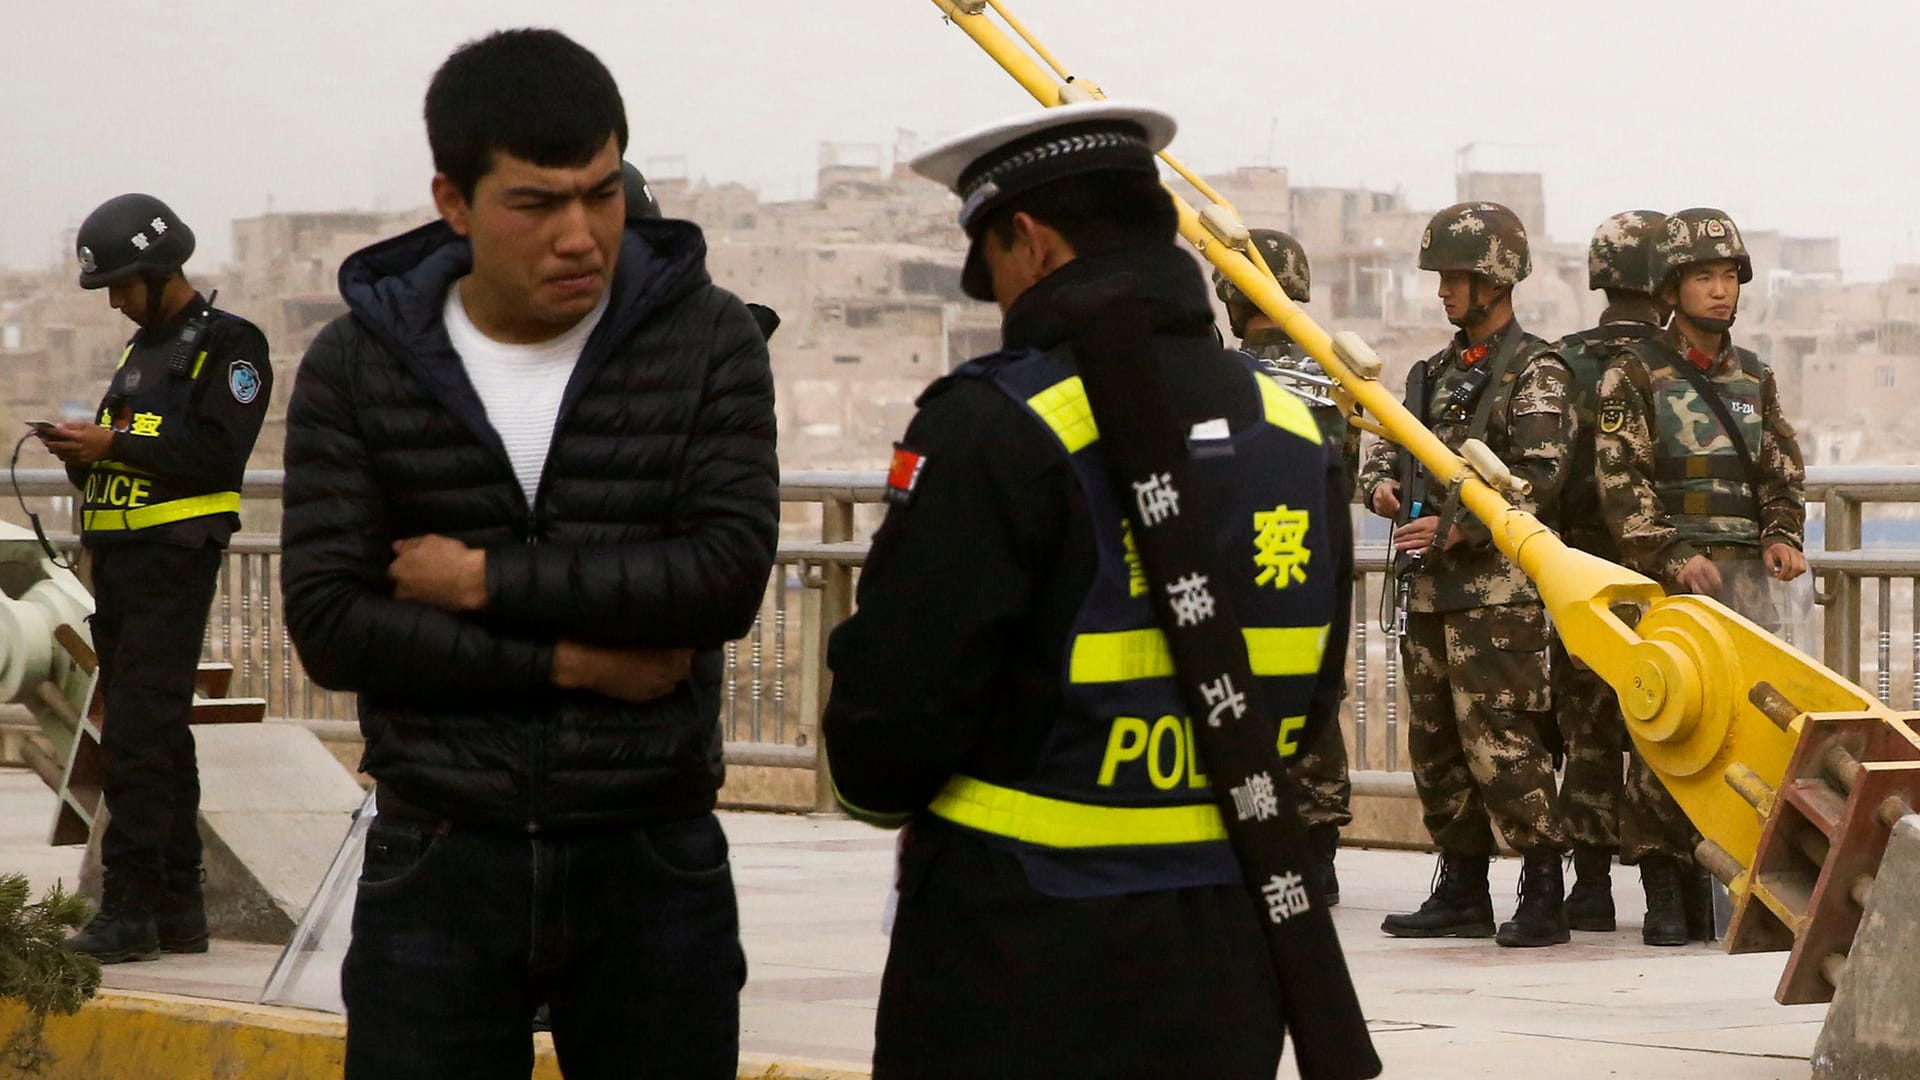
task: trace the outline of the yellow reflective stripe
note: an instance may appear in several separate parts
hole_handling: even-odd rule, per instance
[[[189,377],[190,379],[197,379],[207,358],[208,354],[205,350],[198,353],[198,354]]]
[[[1055,434],[1069,453],[1074,453],[1096,441],[1098,434],[1080,376],[1072,376],[1027,399],[1026,403]]]
[[[1322,441],[1322,433],[1308,408],[1298,397],[1282,388],[1267,374],[1256,372],[1255,377],[1259,386],[1265,417],[1268,423],[1318,444]]]
[[[129,342],[123,351],[116,365],[116,371],[123,366],[130,355],[133,347],[132,342]]]
[[[934,814],[971,829],[1046,847],[1081,848],[1198,843],[1225,839],[1226,831],[1218,809],[1211,803],[1157,807],[1117,807],[1078,803],[1031,794],[961,775],[952,778],[928,807]]]
[[[1076,684],[1119,682],[1171,676],[1175,670],[1164,634],[1157,628],[1082,634],[1074,638],[1069,663],[1069,681]],[[1243,629],[1253,675],[1273,677],[1307,675],[1318,672],[1330,628],[1326,625],[1306,627],[1264,627]]]
[[[241,495],[237,492],[221,492],[174,500],[126,510],[110,509],[86,510],[83,516],[83,531],[113,531],[138,530],[179,521],[226,512],[239,513]]]

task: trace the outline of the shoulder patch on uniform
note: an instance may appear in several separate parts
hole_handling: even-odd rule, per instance
[[[910,502],[927,460],[926,456],[908,449],[903,445],[896,443],[888,472],[885,498],[891,505],[904,506]]]
[[[231,363],[227,380],[230,392],[235,400],[242,405],[251,404],[258,396],[262,386],[262,381],[258,371],[250,362],[243,360],[236,360]]]
[[[1601,405],[1598,414],[1598,420],[1601,431],[1610,434],[1618,432],[1624,424],[1626,417],[1626,410],[1624,404],[1617,402],[1606,402]]]

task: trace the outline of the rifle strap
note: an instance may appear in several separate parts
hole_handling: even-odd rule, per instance
[[[1509,332],[1499,348],[1489,360],[1488,378],[1479,395],[1466,435],[1466,440],[1484,440],[1490,423],[1492,410],[1497,400],[1510,396],[1505,391],[1509,370],[1519,354],[1524,336],[1517,326],[1509,324]],[[1463,505],[1458,497],[1459,479],[1450,490],[1440,515],[1434,541],[1435,548],[1443,547],[1447,536],[1460,514]]]
[[[1757,523],[1760,519],[1760,508],[1757,484],[1758,471],[1749,446],[1713,383],[1705,374],[1683,355],[1668,361],[1691,385],[1699,397],[1703,399],[1730,440],[1734,452],[1740,461],[1746,481],[1746,488],[1753,505],[1753,517]]]
[[[1158,624],[1166,636],[1179,686],[1193,723],[1195,743],[1275,966],[1303,1080],[1365,1080],[1381,1072],[1324,897],[1315,895],[1304,828],[1297,814],[1296,789],[1274,746],[1278,718],[1262,714],[1242,633],[1225,602],[1183,623],[1172,611],[1167,586],[1227,581],[1214,562],[1210,517],[1190,474],[1187,438],[1172,410],[1151,348],[1152,326],[1130,279],[1108,280],[1079,289],[1079,303],[1063,293],[1061,305],[1087,313],[1071,341],[1115,492],[1135,536]],[[1273,792],[1245,816],[1236,808],[1235,790]]]

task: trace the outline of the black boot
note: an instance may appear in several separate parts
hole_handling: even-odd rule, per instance
[[[1520,898],[1514,917],[1501,925],[1496,936],[1497,944],[1507,947],[1537,947],[1568,943],[1571,937],[1564,908],[1564,889],[1561,854],[1550,850],[1529,852],[1525,855],[1520,887]]]
[[[1715,894],[1714,883],[1707,871],[1697,866],[1683,867],[1681,874],[1681,894],[1689,941],[1711,942],[1717,940],[1717,923],[1714,905]]]
[[[1688,928],[1682,896],[1680,863],[1675,856],[1667,854],[1651,854],[1644,857],[1639,864],[1647,909],[1642,931],[1643,943],[1652,946],[1675,946],[1687,944]]]
[[[1431,895],[1414,913],[1387,915],[1381,927],[1384,932],[1395,937],[1422,938],[1444,937],[1483,938],[1494,935],[1494,922],[1488,883],[1489,857],[1447,854],[1442,853]]]
[[[1308,844],[1313,858],[1310,869],[1319,892],[1327,906],[1333,906],[1339,903],[1339,885],[1334,865],[1339,841],[1338,826],[1328,823],[1317,823],[1308,826],[1306,830]]]
[[[1616,928],[1616,912],[1611,890],[1610,870],[1613,857],[1608,850],[1597,848],[1578,848],[1572,857],[1577,879],[1565,899],[1564,908],[1568,925],[1571,930],[1591,932],[1613,932]]]
[[[198,866],[168,869],[165,880],[165,890],[154,912],[159,946],[163,951],[175,953],[205,953],[208,949],[208,929],[203,900],[204,870]]]
[[[158,958],[160,949],[152,902],[156,884],[144,879],[132,880],[109,876],[106,882],[101,910],[67,943],[77,952],[91,956],[103,965],[130,961],[150,961]]]

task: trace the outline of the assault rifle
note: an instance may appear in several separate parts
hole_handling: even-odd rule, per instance
[[[1412,452],[1403,447],[1398,452],[1398,486],[1399,508],[1393,520],[1395,530],[1428,513],[1429,472]],[[1390,565],[1396,614],[1394,633],[1404,636],[1409,609],[1413,576],[1421,568],[1425,553],[1422,549],[1395,553]],[[1425,363],[1416,363],[1410,372],[1407,383],[1406,407],[1417,415],[1424,415],[1427,395],[1427,368]]]

